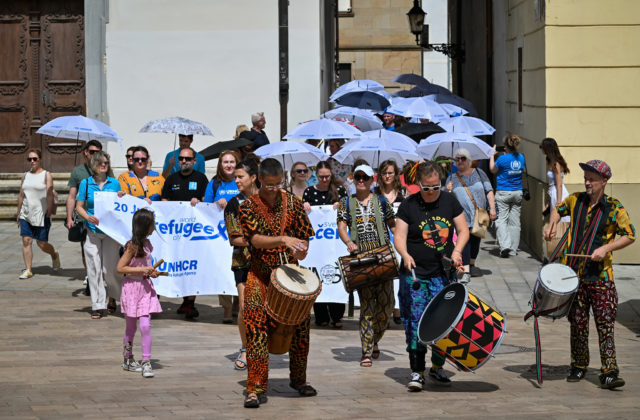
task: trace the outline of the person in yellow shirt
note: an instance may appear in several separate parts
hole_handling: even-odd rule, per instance
[[[137,146],[133,151],[133,169],[120,175],[118,179],[122,189],[126,193],[136,197],[143,198],[148,202],[160,200],[163,186],[165,180],[162,175],[155,171],[147,169],[147,163],[149,159],[149,151],[143,146]]]

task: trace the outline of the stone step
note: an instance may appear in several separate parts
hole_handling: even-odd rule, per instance
[[[15,220],[16,216],[17,206],[21,183],[22,173],[0,173],[0,220]],[[59,206],[58,204],[57,214],[53,216],[53,220],[61,220],[66,218],[66,210],[65,205],[69,189],[67,185],[70,173],[52,173],[54,184],[54,188],[58,194]]]

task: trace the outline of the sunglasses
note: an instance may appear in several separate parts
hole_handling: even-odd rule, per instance
[[[367,182],[368,181],[372,178],[371,177],[367,175],[366,175],[359,174],[354,176],[354,180],[358,182],[361,181]]]
[[[189,162],[193,160],[194,159],[193,157],[179,156],[178,160],[181,161],[185,161]]]
[[[322,176],[318,175],[317,178],[321,180],[327,180],[331,178],[331,175],[326,175]]]
[[[96,152],[100,150],[91,149],[88,149],[88,153],[91,155],[92,155]]]
[[[455,157],[454,159],[456,162],[461,161],[465,161],[468,159],[464,156],[459,156],[461,157]]]
[[[108,161],[103,161],[98,164],[100,166],[108,166],[110,162]]]
[[[132,155],[128,154],[124,156],[128,159],[130,159],[134,156]]]
[[[296,169],[295,172],[299,174],[307,174],[309,171],[309,169]]]
[[[27,161],[31,162],[35,162],[39,160],[39,158],[37,157],[29,157],[28,156]]]
[[[138,162],[147,162],[148,158],[145,157],[141,158],[139,157],[135,157],[137,158],[132,158],[133,161],[137,163]]]
[[[441,185],[431,186],[423,186],[420,184],[419,184],[422,190],[426,192],[431,191],[437,191],[441,189]]]

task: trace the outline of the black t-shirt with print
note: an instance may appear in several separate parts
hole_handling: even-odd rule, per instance
[[[193,171],[192,173],[186,176],[179,172],[171,174],[165,181],[162,191],[162,199],[166,199],[169,201],[191,201],[192,198],[203,199],[208,183],[207,177],[199,171]]]
[[[329,191],[321,191],[315,188],[315,186],[309,186],[304,190],[302,201],[307,202],[312,206],[326,205],[330,205],[334,204],[329,197]],[[334,201],[337,202],[342,198],[348,196],[345,188],[339,185],[337,189],[338,195],[338,200]]]
[[[438,231],[442,242],[445,248],[445,255],[450,256],[453,249],[454,218],[463,213],[463,209],[454,195],[450,193],[442,191],[436,202],[428,203],[423,200],[420,193],[413,194],[402,202],[395,216],[408,224],[407,245],[407,251],[412,257],[416,264],[415,273],[419,278],[432,278],[440,275],[440,262],[436,254],[435,242],[430,237],[431,229],[427,220],[427,213],[433,220]]]

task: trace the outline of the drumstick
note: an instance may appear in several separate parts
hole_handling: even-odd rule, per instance
[[[591,258],[591,255],[583,254],[565,254],[565,256],[570,257],[587,258]]]
[[[170,274],[167,272],[158,272],[158,276],[167,276]]]
[[[160,260],[156,262],[157,263],[153,265],[153,269],[155,269],[159,267],[163,262],[164,264],[164,260],[162,259],[160,259]]]

